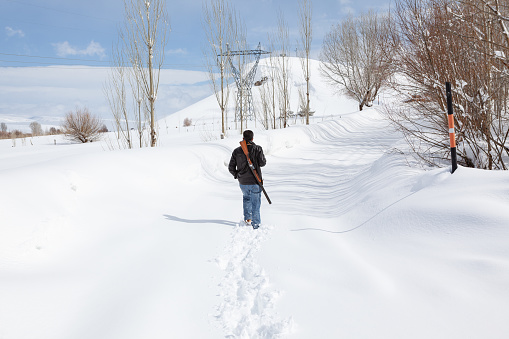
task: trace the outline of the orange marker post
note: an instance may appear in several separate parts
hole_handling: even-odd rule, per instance
[[[454,123],[454,119],[452,101],[452,96],[451,83],[446,81],[446,94],[447,98],[448,118],[448,122],[450,142],[451,151],[452,171],[453,174],[457,168],[457,157],[455,137]]]

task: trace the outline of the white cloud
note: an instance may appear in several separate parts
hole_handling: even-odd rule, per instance
[[[342,8],[342,12],[345,14],[352,14],[352,15],[356,12],[354,8],[349,6],[346,6]]]
[[[339,0],[339,3],[341,8],[341,12],[344,14],[351,14],[355,13],[355,9],[351,6],[352,4],[352,0]]]
[[[5,26],[5,31],[7,35],[7,36],[11,37],[15,36],[24,37],[25,35],[25,33],[21,30],[17,30],[7,26],[6,28]]]
[[[68,41],[63,42],[51,44],[56,48],[56,52],[58,56],[62,57],[73,56],[92,56],[96,55],[102,58],[106,56],[104,48],[98,43],[92,40],[89,45],[84,49],[80,49],[76,47],[70,45]]]
[[[171,54],[185,55],[189,53],[188,52],[187,49],[183,48],[177,48],[179,49],[174,49],[166,50],[166,53]]]

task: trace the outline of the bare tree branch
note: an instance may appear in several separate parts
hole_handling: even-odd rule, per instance
[[[338,25],[334,26],[324,39],[320,57],[322,74],[331,84],[337,85],[353,98],[359,102],[359,109],[362,110],[364,106],[371,106],[380,89],[388,85],[388,81],[393,72],[393,54],[386,43],[390,32],[390,22],[388,17],[376,14],[372,11],[357,18],[351,16]]]

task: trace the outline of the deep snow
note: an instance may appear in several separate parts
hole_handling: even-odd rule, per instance
[[[263,147],[268,161],[264,171],[265,185],[274,205],[262,204],[262,226],[258,231],[239,225],[242,215],[240,189],[227,170],[228,159],[241,138],[232,127],[227,138],[220,141],[213,97],[204,100],[160,122],[161,144],[160,148],[110,151],[105,142],[79,145],[44,136],[14,147],[9,139],[0,142],[0,338],[353,338],[507,338],[509,330],[509,173],[460,168],[452,176],[447,168],[425,170],[409,165],[404,142],[375,109],[355,112],[355,103],[329,92],[315,71],[316,116],[310,126],[293,125],[288,129],[264,131],[253,123],[247,127],[255,129],[255,141]],[[186,117],[192,118],[196,126],[183,128],[181,122]],[[293,76],[298,79],[298,62]]]

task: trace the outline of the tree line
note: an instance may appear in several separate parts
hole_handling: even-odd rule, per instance
[[[61,129],[56,127],[51,127],[43,131],[42,125],[38,122],[34,121],[35,122],[31,122],[29,126],[31,130],[31,133],[27,133],[22,131],[18,129],[10,130],[9,131],[8,126],[5,122],[0,123],[0,139],[11,139],[31,137],[37,136],[50,135],[58,135],[63,133]]]
[[[381,89],[390,89],[397,97],[396,103],[384,107],[384,112],[398,130],[402,132],[415,157],[424,164],[435,166],[444,164],[450,152],[445,83],[452,82],[458,163],[464,166],[487,169],[507,169],[509,126],[508,102],[509,98],[509,29],[509,6],[507,1],[493,0],[399,0],[391,11],[381,14],[370,12],[357,17],[351,17],[333,27],[324,40],[320,57],[322,74],[333,84],[339,86],[346,94],[359,101],[359,109],[370,106]]]

